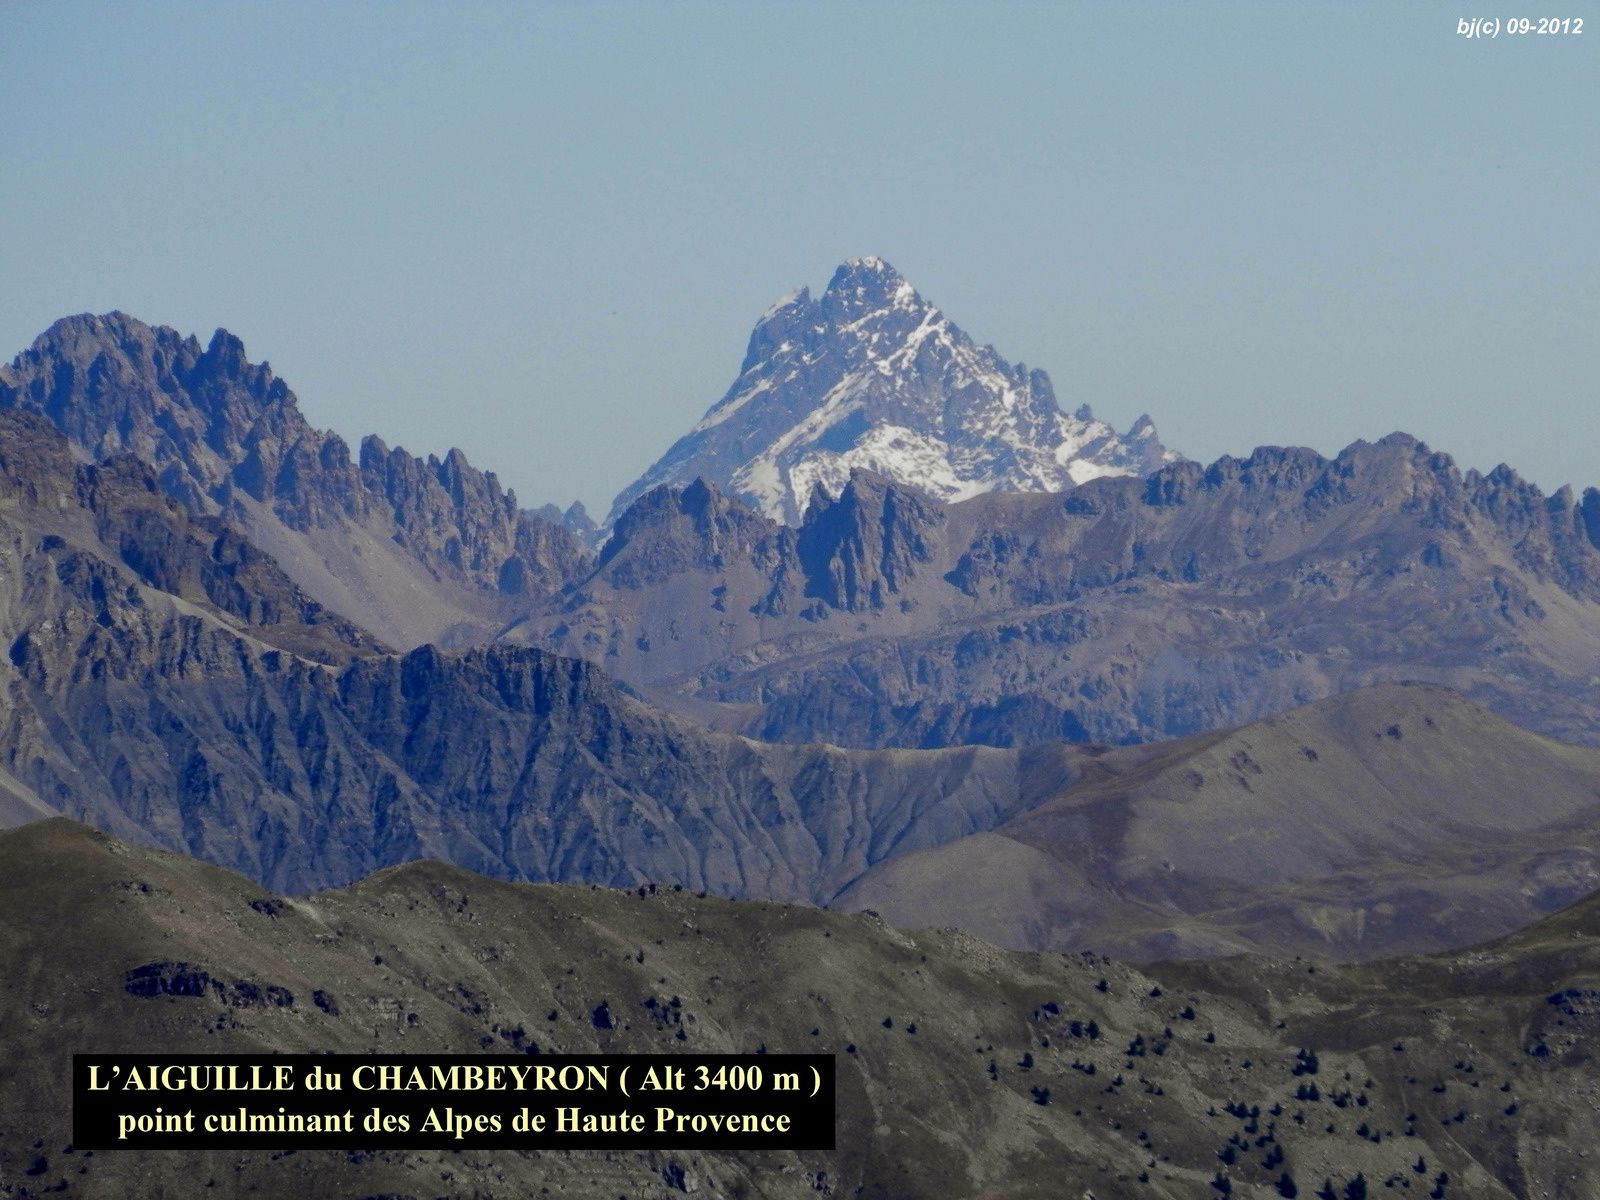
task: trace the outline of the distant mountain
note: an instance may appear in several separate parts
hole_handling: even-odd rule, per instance
[[[1125,954],[1212,953],[1251,948],[1344,955],[1445,947],[1508,930],[1600,880],[1600,859],[1580,849],[1600,826],[1600,752],[1547,743],[1434,688],[1363,691],[1231,733],[1120,749],[1053,742],[1021,750],[966,746],[912,752],[753,742],[656,709],[588,663],[506,643],[454,653],[427,646],[398,656],[313,600],[221,516],[197,516],[161,492],[151,467],[128,456],[80,464],[63,434],[34,413],[0,414],[0,825],[62,813],[128,837],[201,856],[273,886],[312,891],[412,857],[440,857],[499,877],[624,885],[660,880],[729,896],[885,907],[909,922],[948,921],[1021,944],[1112,948]],[[835,602],[870,614],[873,595],[919,554],[910,541],[870,574],[849,548],[814,558],[808,531],[779,530]],[[687,547],[713,532],[726,550],[768,522],[702,487],[701,508],[679,518]],[[868,526],[897,501],[862,501]],[[953,878],[964,901],[949,907]]]
[[[818,488],[837,496],[857,467],[952,502],[989,491],[1059,491],[1103,475],[1143,475],[1178,457],[1162,447],[1147,416],[1122,436],[1083,405],[1072,416],[1060,411],[1046,373],[1006,362],[990,347],[977,345],[884,261],[870,257],[850,260],[837,270],[824,293],[814,300],[805,288],[773,305],[754,328],[738,378],[698,425],[616,498],[607,525],[613,525],[633,502],[658,484],[687,485],[700,476],[776,521],[798,526]]]
[[[1238,725],[1362,685],[1416,679],[1451,687],[1516,723],[1565,740],[1600,743],[1600,491],[1543,493],[1504,466],[1483,476],[1401,433],[1324,457],[1308,449],[1261,447],[1247,457],[1167,465],[1147,478],[1096,478],[1064,494],[987,494],[947,506],[899,482],[857,470],[839,494],[814,502],[798,529],[782,525],[705,483],[651,490],[619,516],[596,565],[555,600],[536,604],[506,637],[589,659],[661,702],[755,737],[861,746],[1017,745],[1052,741],[1147,742]]]
[[[266,364],[250,364],[240,339],[219,329],[204,348],[197,339],[114,312],[103,316],[82,315],[59,320],[0,373],[0,408],[37,413],[54,423],[90,462],[128,453],[153,466],[162,489],[197,515],[224,514],[314,598],[396,646],[485,640],[522,602],[558,590],[591,556],[582,541],[567,529],[518,510],[515,496],[454,449],[443,458],[420,459],[368,436],[355,458],[339,436],[311,428],[300,412],[294,395]]]
[[[40,416],[0,411],[0,743],[0,825],[62,812],[128,837],[195,854],[281,887],[310,889],[346,881],[392,863],[430,855],[510,878],[629,884],[654,878],[730,894],[825,902],[883,856],[991,828],[1061,790],[1088,759],[1080,748],[1057,746],[1023,754],[970,746],[916,756],[754,743],[651,708],[585,662],[508,644],[449,654],[429,645],[400,657],[310,598],[221,516],[198,516],[161,493],[151,467],[125,455],[94,465],[76,463],[68,440]]]
[[[553,504],[546,504],[531,512],[531,516],[549,523],[562,526],[585,541],[592,540],[598,532],[598,528],[590,516],[581,501],[576,501],[564,510]]]
[[[28,918],[0,921],[0,1052],[13,1079],[66,1080],[74,1053],[546,1053],[811,1052],[837,1056],[837,1149],[805,1152],[528,1152],[340,1150],[87,1153],[73,1142],[69,1088],[0,1087],[0,1186],[9,1196],[536,1196],[595,1200],[672,1195],[937,1200],[949,1197],[1441,1197],[1445,1200],[1580,1199],[1600,1194],[1592,1045],[1600,1013],[1600,913],[1592,897],[1504,941],[1453,954],[1353,967],[1248,958],[1131,968],[1096,956],[1009,954],[961,933],[900,931],[870,917],[695,897],[695,893],[504,885],[440,863],[412,863],[335,892],[284,899],[214,867],[120,843],[62,820],[0,835],[0,910]]]
[[[7,642],[12,667],[28,655],[27,627],[70,640],[77,619],[108,629],[113,606],[143,616],[180,614],[328,666],[387,649],[358,626],[331,612],[303,592],[272,557],[253,545],[225,517],[198,515],[164,494],[152,466],[128,454],[116,455],[96,465],[78,461],[68,440],[44,419],[30,412],[0,410],[0,552],[5,566],[0,591],[0,616],[21,640]],[[91,674],[102,665],[87,660],[77,665]]]

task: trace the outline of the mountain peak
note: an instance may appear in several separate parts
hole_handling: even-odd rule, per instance
[[[153,327],[119,310],[101,314],[85,312],[57,319],[36,338],[29,349],[16,357],[11,364],[12,370],[24,370],[26,362],[64,355],[71,356],[85,352],[94,353],[103,347],[112,349],[123,358],[146,356],[151,349],[161,344],[176,348],[186,343],[174,330],[164,327]],[[188,338],[187,343],[195,355],[199,353],[199,344]]]
[[[50,421],[91,463],[131,454],[151,466],[164,492],[205,519],[224,517],[277,557],[302,589],[329,610],[357,616],[387,642],[403,646],[446,636],[464,638],[492,630],[505,597],[543,594],[588,558],[574,535],[524,516],[493,474],[475,470],[459,450],[423,460],[373,438],[362,442],[356,463],[342,437],[310,426],[286,383],[264,362],[250,362],[243,339],[219,327],[207,341],[115,312],[66,317],[54,323],[10,366],[0,365],[0,409],[31,413]]]
[[[907,281],[885,260],[875,256],[848,258],[835,271],[826,290],[833,291],[856,287],[874,287],[892,290]]]
[[[898,274],[891,265],[884,260],[876,256],[860,256],[846,259],[839,269],[841,271],[853,271],[868,272],[888,275],[898,279]]]
[[[821,307],[836,324],[847,324],[872,311],[883,310],[923,311],[931,309],[911,285],[885,260],[871,256],[848,259],[836,269],[822,297]]]
[[[1178,457],[1162,447],[1147,417],[1125,436],[1081,406],[1071,417],[1059,408],[1046,373],[1003,360],[992,347],[977,345],[882,258],[864,255],[841,263],[818,298],[804,288],[782,297],[756,322],[736,381],[697,425],[615,501],[608,525],[649,488],[665,483],[682,486],[701,475],[778,521],[799,526],[818,483],[836,496],[859,467],[952,502],[990,491],[1060,491],[1104,474],[1147,474]]]

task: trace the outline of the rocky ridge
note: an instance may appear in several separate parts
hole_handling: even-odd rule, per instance
[[[37,919],[0,924],[0,1053],[19,1079],[66,1079],[74,1052],[594,1053],[811,1052],[837,1056],[837,1150],[790,1153],[393,1151],[88,1153],[72,1145],[67,1088],[0,1089],[0,1196],[133,1194],[443,1196],[552,1194],[606,1200],[619,1196],[1126,1197],[1415,1195],[1436,1200],[1583,1199],[1598,1189],[1592,1046],[1600,1016],[1600,917],[1591,898],[1510,938],[1459,953],[1350,967],[1248,958],[1134,968],[1096,956],[1009,954],[961,933],[897,931],[876,918],[706,898],[669,888],[616,891],[500,884],[439,863],[411,864],[317,897],[273,897],[242,878],[193,861],[129,846],[60,820],[0,835],[0,903]]]
[[[503,620],[508,605],[555,592],[589,557],[583,543],[566,529],[520,511],[513,495],[457,452],[420,459],[369,436],[354,457],[344,439],[308,425],[290,388],[265,364],[250,363],[240,339],[219,329],[204,348],[196,338],[115,313],[69,317],[57,322],[0,373],[0,408],[36,413],[55,424],[91,463],[124,453],[151,464],[163,490],[198,515],[223,514],[277,560],[308,594],[395,645],[483,639]]]
[[[1447,693],[1425,688],[1351,693],[1312,711],[1189,743],[1109,748],[1056,742],[1022,750],[972,746],[909,752],[753,742],[660,710],[620,688],[593,664],[507,643],[451,653],[429,645],[399,656],[313,601],[221,517],[196,517],[161,491],[149,467],[124,455],[97,465],[75,463],[67,439],[39,416],[0,412],[0,691],[0,824],[62,812],[130,838],[202,856],[278,888],[317,889],[414,857],[440,857],[501,878],[633,885],[654,880],[732,896],[881,907],[912,923],[940,920],[949,877],[971,878],[957,922],[1023,945],[1093,945],[1139,955],[1255,949],[1355,956],[1402,948],[1441,948],[1512,929],[1598,879],[1595,861],[1573,852],[1599,820],[1600,760],[1512,728]],[[807,530],[787,530],[705,489],[659,493],[682,551],[729,555],[766,543],[796,554],[799,600],[818,606],[856,596],[861,615],[904,573],[922,569],[925,542],[892,542],[869,580],[859,552],[812,556]],[[864,495],[842,543],[863,549],[899,501]],[[1243,828],[1258,848],[1242,873],[1225,871],[1220,847]],[[1396,825],[1415,829],[1405,869],[1386,856]],[[653,560],[629,554],[624,561],[648,583]],[[1506,808],[1503,796],[1521,789],[1539,801]]]
[[[1023,755],[971,747],[917,756],[756,744],[656,710],[621,691],[593,665],[524,647],[500,645],[453,653],[429,645],[399,656],[311,599],[221,517],[197,517],[160,491],[149,467],[123,455],[97,465],[75,463],[67,440],[41,417],[0,412],[0,688],[0,823],[63,812],[132,838],[200,855],[281,887],[325,887],[416,856],[441,857],[509,878],[627,883],[650,877],[712,890],[824,902],[881,856],[994,826],[1074,778],[1085,756],[1066,746]]]
[[[1096,478],[1063,495],[992,493],[945,505],[908,486],[858,470],[836,496],[818,493],[797,530],[781,525],[702,481],[684,489],[653,489],[621,516],[593,570],[506,631],[509,638],[589,658],[660,700],[756,737],[862,746],[1152,741],[1247,722],[1351,688],[1415,678],[1466,693],[1508,719],[1558,737],[1593,742],[1600,716],[1600,491],[1542,493],[1504,466],[1484,476],[1399,433],[1325,457],[1307,449],[1263,447],[1244,458],[1167,465],[1147,478]]]

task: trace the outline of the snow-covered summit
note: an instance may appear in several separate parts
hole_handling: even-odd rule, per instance
[[[1072,416],[1060,410],[1045,372],[1007,363],[990,347],[977,345],[881,258],[863,256],[840,265],[820,298],[803,288],[775,302],[754,327],[738,379],[697,425],[615,500],[608,525],[643,492],[662,483],[686,484],[701,476],[746,500],[774,519],[797,525],[816,484],[837,495],[857,467],[953,501],[989,491],[1058,491],[1101,475],[1147,473],[1179,457],[1162,447],[1148,416],[1122,436],[1083,405]]]

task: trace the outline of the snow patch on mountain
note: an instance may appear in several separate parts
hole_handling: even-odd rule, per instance
[[[755,326],[737,380],[694,428],[616,499],[608,526],[643,492],[661,484],[685,485],[700,476],[738,495],[774,519],[797,525],[817,484],[837,494],[854,468],[865,468],[950,502],[989,491],[1060,491],[1103,475],[1146,474],[1180,457],[1162,446],[1148,417],[1141,417],[1125,435],[1094,416],[1086,404],[1070,415],[1059,409],[1046,373],[1009,363],[988,346],[978,346],[880,257],[846,261],[819,298],[803,288],[776,301]]]

